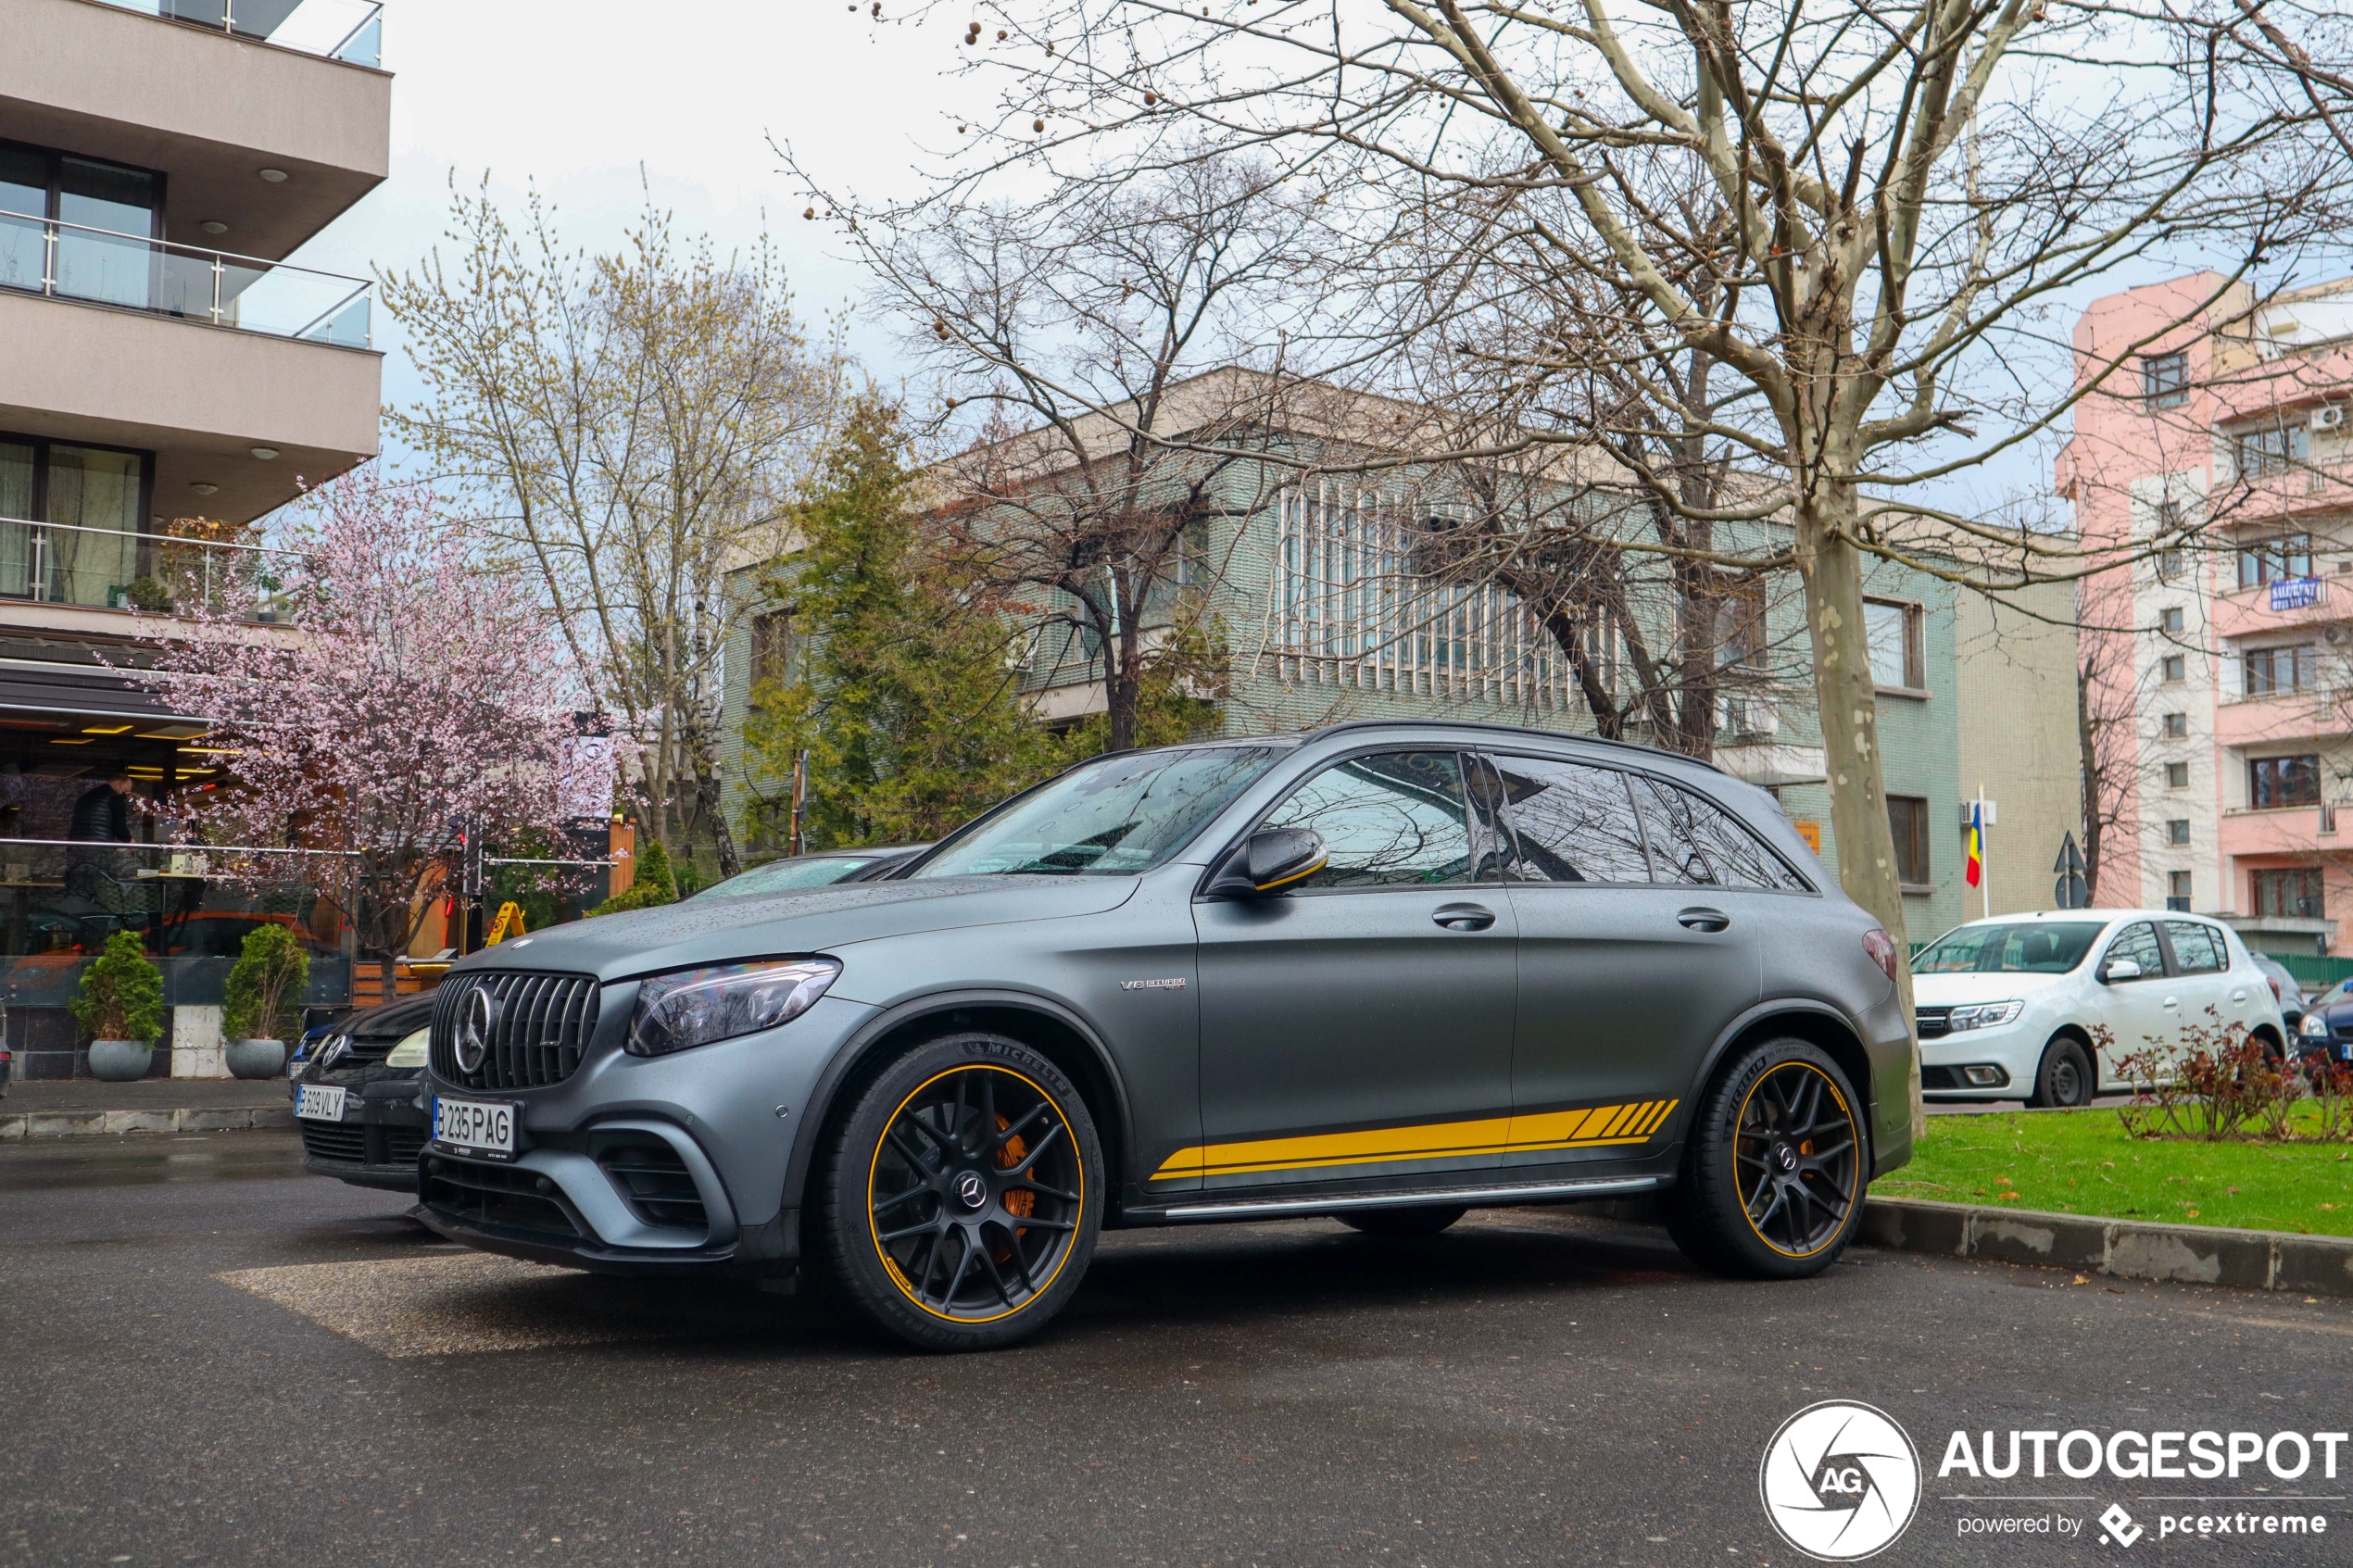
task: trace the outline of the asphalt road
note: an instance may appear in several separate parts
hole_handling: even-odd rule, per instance
[[[1037,1341],[1007,1354],[950,1359],[903,1353],[753,1290],[615,1282],[484,1259],[441,1245],[400,1217],[404,1200],[301,1175],[291,1135],[236,1133],[185,1138],[75,1139],[0,1150],[0,1564],[164,1563],[1614,1564],[1798,1563],[1761,1511],[1759,1455],[1785,1417],[1825,1398],[1868,1400],[1903,1424],[1928,1466],[1919,1514],[1881,1563],[2353,1562],[2353,1484],[2012,1481],[1967,1486],[1934,1474],[1954,1428],[2345,1430],[2353,1412],[2353,1303],[2091,1280],[2058,1273],[1861,1251],[1814,1283],[1730,1284],[1693,1274],[1656,1234],[1555,1210],[1488,1213],[1428,1244],[1382,1244],[1322,1222],[1108,1236],[1076,1310]],[[2142,1540],[2129,1551],[2081,1537],[1961,1537],[1962,1518],[2092,1516],[2120,1501],[2154,1533],[2152,1492],[2250,1498],[2214,1509],[2322,1513],[2326,1537]],[[2069,1503],[1951,1501],[1962,1493],[2081,1495]]]

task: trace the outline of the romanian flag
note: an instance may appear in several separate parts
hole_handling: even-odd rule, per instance
[[[1968,886],[1974,888],[1980,885],[1982,876],[1982,832],[1980,821],[1980,811],[1972,805],[1968,835],[1965,878]]]

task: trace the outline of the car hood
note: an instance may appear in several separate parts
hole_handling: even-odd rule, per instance
[[[2028,997],[2075,977],[2070,974],[2007,972],[1967,972],[1961,973],[1915,974],[1913,982],[1916,1006],[1951,1006]]]
[[[979,875],[886,883],[840,884],[708,901],[694,900],[566,923],[466,958],[452,970],[453,974],[498,968],[589,972],[608,981],[694,965],[824,950],[882,938],[1016,922],[1095,915],[1116,908],[1133,895],[1139,881],[1134,876]]]

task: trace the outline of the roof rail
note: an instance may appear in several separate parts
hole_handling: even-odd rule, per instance
[[[1441,726],[1515,735],[1530,735],[1632,751],[1696,765],[1722,774],[1725,771],[1707,760],[1641,743],[1579,733],[1541,730],[1530,727],[1451,718],[1447,719],[1373,719],[1346,721],[1305,732],[1311,739],[1359,730],[1390,728]]]

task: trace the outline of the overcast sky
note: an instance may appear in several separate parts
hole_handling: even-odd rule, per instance
[[[702,0],[669,6],[579,0],[560,6],[504,0],[388,0],[383,63],[394,75],[390,179],[310,244],[296,259],[323,269],[364,276],[371,265],[404,269],[442,239],[452,170],[469,187],[487,170],[502,200],[517,204],[531,181],[557,205],[559,222],[571,240],[598,248],[612,245],[641,207],[640,165],[659,202],[675,210],[679,234],[709,233],[724,247],[749,245],[766,220],[787,266],[801,309],[812,321],[856,300],[862,276],[831,250],[824,227],[801,220],[802,203],[768,144],[772,134],[861,198],[912,191],[919,134],[937,144],[952,138],[952,108],[975,90],[941,73],[958,56],[950,26],[874,28],[865,12],[837,0]],[[377,344],[387,350],[385,397],[405,403],[416,389],[393,323],[378,309]],[[879,322],[852,320],[851,346],[887,378],[892,339]]]

